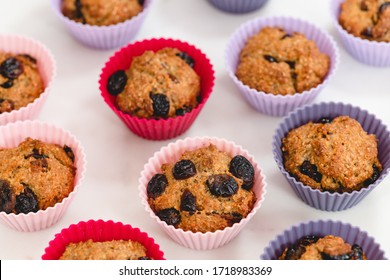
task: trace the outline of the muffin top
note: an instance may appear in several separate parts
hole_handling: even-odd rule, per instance
[[[61,147],[55,144],[51,144],[30,138],[27,138],[15,148],[0,148],[0,211],[17,214],[22,213],[36,212],[39,210],[43,210],[60,202],[73,190],[76,169],[73,163],[74,159],[74,155],[70,147],[67,146]]]
[[[40,96],[40,95],[44,90],[44,84],[37,67],[37,63],[36,59],[27,54],[19,54],[15,55],[10,53],[0,51],[0,114],[6,112],[10,112],[26,106]]]
[[[189,55],[175,48],[164,48],[157,51],[146,51],[141,55],[133,58],[130,68],[125,71],[120,70],[112,74],[108,80],[107,89],[110,94],[117,95],[116,102],[119,109],[128,114],[142,118],[152,118],[156,119],[180,116],[190,111],[197,106],[200,96],[200,78],[193,69],[194,61]]]
[[[259,32],[248,39],[240,54],[240,60],[236,72],[237,78],[243,83],[251,88],[267,93],[277,95],[289,95],[302,92],[313,88],[322,83],[327,74],[330,67],[330,58],[325,54],[320,52],[315,42],[306,38],[303,34],[296,32],[290,34],[286,32],[281,28],[275,27],[264,27]]]
[[[62,0],[62,13],[67,17],[74,21],[90,25],[105,26],[116,24],[130,19],[140,13],[143,8],[142,6],[144,1],[138,0]]]
[[[371,184],[379,177],[382,166],[378,159],[378,155],[377,140],[375,135],[366,133],[358,122],[348,116],[340,116],[332,120],[324,117],[316,122],[310,122],[292,130],[282,139],[282,148],[284,164],[285,169],[293,176],[304,184],[316,189],[333,192],[350,192],[366,187]]]
[[[152,209],[160,219],[168,224],[185,231],[200,232],[212,232],[223,229],[241,221],[253,208],[256,200],[256,196],[252,189],[254,181],[254,169],[251,163],[244,157],[240,155],[232,157],[221,151],[215,145],[211,144],[207,146],[184,152],[176,163],[166,163],[161,166],[161,172],[153,176],[147,185],[148,202]]]
[[[294,244],[284,249],[283,254],[278,258],[281,260],[365,260],[366,257],[362,249],[359,245],[355,244],[352,246],[344,241],[341,237],[332,235],[328,235],[321,237],[314,235],[306,236],[301,238]]]
[[[341,4],[339,18],[339,22],[346,31],[357,37],[370,40],[377,41],[390,42],[390,2],[383,0],[346,0]]]
[[[99,242],[95,242],[90,239],[84,242],[75,243],[71,243],[67,245],[64,252],[60,258],[60,260],[145,260],[150,259],[147,255],[147,251],[145,247],[140,243],[136,241],[128,240],[116,240]]]

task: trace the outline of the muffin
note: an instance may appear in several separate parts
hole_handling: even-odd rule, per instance
[[[62,13],[70,19],[81,23],[100,26],[106,26],[119,23],[129,19],[139,14],[142,10],[142,1],[138,0],[68,0],[62,0]]]
[[[369,40],[385,42],[390,42],[390,2],[383,0],[346,0],[341,3],[339,18],[339,21],[342,27],[348,32],[357,37]]]
[[[336,192],[348,192],[357,191],[372,184],[379,178],[382,166],[378,159],[378,153],[377,140],[375,134],[367,134],[358,122],[348,116],[339,116],[333,119],[322,118],[316,122],[310,122],[291,130],[282,140],[282,147],[284,166],[287,172],[304,184],[323,191]]]
[[[233,157],[218,149],[215,145],[211,144],[194,150],[185,151],[175,163],[166,163],[161,166],[161,173],[154,174],[147,186],[148,201],[151,208],[161,220],[185,231],[200,232],[212,232],[223,229],[239,222],[251,212],[257,197],[252,189],[254,180],[254,169],[252,165],[245,157],[238,155]]]
[[[163,118],[174,117],[185,114],[197,106],[200,95],[200,76],[193,70],[194,60],[186,53],[181,51],[176,48],[164,48],[157,51],[146,51],[141,55],[133,58],[131,65],[126,71],[120,70],[112,74],[108,79],[107,90],[110,94],[117,95],[116,102],[119,109],[125,113],[142,118]]]
[[[285,95],[299,93],[309,90],[322,83],[329,70],[330,64],[329,56],[321,52],[314,41],[307,39],[304,34],[298,32],[288,33],[283,28],[275,27],[264,27],[255,35],[249,38],[246,43],[240,54],[240,61],[237,68],[236,74],[239,80],[251,88],[264,92],[277,95],[278,94]]]
[[[366,257],[361,247],[357,244],[351,245],[345,242],[340,236],[328,235],[321,237],[314,235],[309,235],[300,238],[297,242],[292,245],[287,247],[279,258],[279,260],[366,260]]]
[[[221,10],[226,12],[238,14],[245,13],[253,12],[254,11],[261,8],[267,1],[268,0],[208,0],[209,4],[210,3],[215,7]]]

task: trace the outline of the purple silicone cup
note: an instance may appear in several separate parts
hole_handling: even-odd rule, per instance
[[[283,116],[298,107],[312,102],[328,83],[330,79],[334,74],[338,66],[339,60],[339,52],[335,42],[327,33],[310,23],[300,19],[288,17],[260,17],[245,23],[238,28],[229,39],[225,52],[225,60],[228,73],[244,98],[254,109],[264,114],[272,116]],[[320,51],[327,54],[330,58],[330,68],[323,82],[316,87],[309,90],[291,95],[275,95],[255,90],[244,84],[237,78],[235,74],[239,61],[240,53],[249,38],[259,32],[262,28],[267,26],[284,28],[287,33],[299,32],[303,34],[309,39],[314,41],[317,45]]]
[[[273,139],[273,152],[274,158],[280,170],[297,195],[307,204],[317,209],[328,211],[342,211],[357,205],[367,195],[390,173],[390,133],[387,129],[386,125],[374,115],[358,107],[355,107],[349,104],[335,103],[331,102],[329,103],[323,103],[308,105],[291,112],[279,125],[274,134]],[[283,164],[283,159],[281,147],[282,139],[291,130],[311,121],[315,121],[323,117],[334,118],[341,115],[350,117],[358,121],[366,132],[370,134],[375,134],[378,141],[378,158],[382,165],[383,169],[378,179],[372,184],[367,187],[360,190],[349,193],[334,193],[321,191],[310,187],[297,180],[286,171]]]
[[[357,37],[347,32],[339,23],[338,18],[340,11],[340,4],[345,0],[332,0],[331,5],[331,10],[333,17],[333,22],[343,46],[348,52],[352,56],[357,60],[361,62],[372,66],[379,67],[386,67],[390,66],[390,42],[385,42],[371,41]]]
[[[256,10],[262,7],[268,0],[208,0],[209,4],[210,3],[215,7],[223,11],[230,13],[240,14],[243,13],[248,13]]]
[[[370,237],[367,232],[363,231],[357,227],[351,225],[351,224],[338,221],[324,220],[319,220],[317,221],[311,221],[298,224],[280,234],[272,241],[268,245],[264,250],[263,254],[260,257],[261,260],[278,260],[278,258],[286,247],[292,245],[300,238],[307,235],[319,235],[317,236],[333,235],[338,236],[344,239],[344,241],[352,245],[357,244],[362,248],[364,253],[366,254],[367,260],[386,260],[385,254],[373,237]]]
[[[70,33],[72,35],[81,43],[91,48],[105,50],[118,48],[128,43],[136,36],[144,21],[152,5],[154,0],[145,0],[143,6],[143,11],[133,18],[117,24],[106,26],[97,26],[79,23],[64,16],[61,10],[61,4],[62,0],[51,0],[51,4],[56,14],[64,24]]]

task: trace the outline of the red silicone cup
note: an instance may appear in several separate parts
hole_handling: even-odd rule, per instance
[[[191,45],[185,42],[177,40],[160,38],[155,38],[136,42],[128,45],[122,48],[109,58],[101,72],[99,82],[99,87],[103,98],[106,103],[112,110],[126,125],[133,133],[143,138],[151,140],[164,140],[173,138],[182,134],[190,128],[208,100],[213,89],[215,77],[213,67],[210,61],[202,51]],[[141,118],[127,114],[118,109],[115,103],[116,97],[111,95],[107,91],[107,82],[109,77],[118,70],[125,70],[130,67],[133,57],[141,55],[147,50],[157,51],[166,47],[176,48],[185,52],[193,58],[195,62],[194,69],[201,79],[201,101],[194,109],[182,116],[164,119],[151,119]]]
[[[131,240],[140,242],[147,250],[147,256],[155,260],[164,260],[164,253],[160,250],[160,246],[156,244],[153,238],[149,237],[147,233],[143,232],[138,228],[134,228],[130,225],[127,225],[120,222],[97,220],[90,220],[86,222],[82,221],[76,224],[72,224],[67,228],[61,230],[61,232],[56,234],[53,240],[50,241],[48,246],[45,249],[45,253],[41,256],[42,260],[58,260],[65,250],[66,246],[70,243],[82,242],[91,239],[95,242],[100,242],[116,240]]]

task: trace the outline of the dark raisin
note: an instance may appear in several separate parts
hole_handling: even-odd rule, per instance
[[[360,6],[360,10],[364,11],[368,11],[368,7],[366,1],[367,0],[363,0],[362,2],[361,0]]]
[[[38,149],[34,148],[33,147],[32,153],[26,156],[25,155],[25,159],[27,159],[31,157],[35,158],[36,159],[41,159],[48,158],[48,156],[40,153]]]
[[[109,77],[107,85],[107,90],[111,95],[116,96],[123,91],[126,85],[127,81],[127,77],[125,71],[121,70],[119,70],[115,72]]]
[[[293,35],[287,33],[285,34],[281,37],[281,40],[283,40],[287,38],[291,38],[292,36]]]
[[[179,83],[179,79],[178,81],[177,77],[170,73],[168,73],[168,75],[172,82],[177,83],[175,84]]]
[[[295,260],[300,259],[300,258],[304,252],[305,254],[306,249],[305,247],[318,241],[319,237],[314,235],[309,235],[301,238],[294,244],[288,247],[288,248],[285,255],[285,259],[288,260]]]
[[[72,160],[73,163],[75,159],[75,158],[74,154],[72,150],[69,146],[65,145],[64,144],[63,149],[68,157]]]
[[[269,62],[273,63],[277,63],[278,61],[276,58],[270,55],[263,55],[264,59],[268,61]]]
[[[191,160],[181,160],[177,162],[176,162],[172,170],[174,178],[178,180],[181,180],[189,178],[195,175],[196,173],[196,168],[194,164]]]
[[[16,214],[22,213],[26,214],[30,212],[37,212],[39,209],[38,202],[37,198],[35,194],[29,187],[25,187],[24,192],[23,192],[16,196],[15,210]]]
[[[390,7],[390,2],[384,2],[383,5],[382,3],[378,9],[378,14],[381,15],[385,10],[386,9],[389,7]]]
[[[301,173],[309,177],[318,183],[320,183],[322,179],[322,175],[319,171],[318,173],[317,166],[315,165],[310,163],[309,161],[305,160],[302,164],[299,169]]]
[[[9,182],[5,180],[0,179],[0,211],[3,211],[8,214],[8,213],[12,213],[14,209],[16,200],[15,194],[10,187]]]
[[[168,208],[158,211],[156,214],[161,220],[165,222],[169,225],[177,226],[181,221],[181,217],[180,213],[177,209],[173,208]]]
[[[352,254],[351,258],[354,260],[363,260],[364,258],[363,250],[362,249],[359,245],[355,244],[352,247]]]
[[[192,68],[194,67],[194,59],[185,52],[179,52],[181,53],[177,53],[176,56],[180,57],[185,62]]]
[[[85,18],[84,17],[82,11],[82,5],[81,0],[75,0],[75,8],[76,6],[75,13],[75,17],[81,19]]]
[[[2,84],[0,86],[6,89],[9,88],[11,88],[12,87],[14,83],[13,84],[13,79],[10,79],[6,81]]]
[[[361,30],[361,35],[366,37],[371,38],[373,37],[372,30],[372,28],[370,27],[365,28],[362,32]]]
[[[207,179],[206,183],[210,191],[214,196],[220,197],[227,197],[231,196],[237,192],[238,190],[238,186],[236,182],[233,177],[230,176],[225,174],[221,174],[217,175],[212,175]]]
[[[178,116],[182,116],[187,113],[191,111],[192,109],[192,107],[190,106],[184,106],[184,107],[176,109],[175,115],[176,114]]]
[[[199,95],[197,95],[196,99],[197,103],[201,103],[202,99],[202,97],[200,93]]]
[[[151,258],[146,256],[141,256],[143,257],[139,257],[138,260],[153,260]]]
[[[290,69],[295,69],[295,61],[284,61],[289,65]]]
[[[5,112],[9,112],[13,110],[14,108],[14,102],[12,100],[8,100],[0,99],[0,113]]]
[[[323,117],[319,119],[315,122],[317,123],[326,124],[328,124],[332,122],[332,119],[328,117]]]
[[[138,2],[142,7],[144,3],[144,0],[138,0]]]
[[[0,74],[4,77],[10,79],[16,79],[21,73],[22,75],[23,69],[22,64],[17,59],[13,57],[9,57],[9,58],[2,62],[0,66]]]
[[[168,181],[165,175],[163,174],[155,174],[148,183],[147,188],[147,193],[148,197],[154,199],[162,194],[165,190],[168,184]]]
[[[366,187],[370,185],[376,181],[379,177],[380,175],[380,171],[376,165],[374,163],[372,166],[373,172],[370,178],[366,179],[363,183],[364,186]]]
[[[153,115],[156,117],[162,117],[164,118],[168,116],[170,107],[170,103],[166,95],[157,93],[158,94],[150,93],[150,97],[152,101],[153,111]]]
[[[230,162],[229,166],[229,170],[234,176],[243,180],[243,183],[242,188],[248,190],[252,188],[253,187],[254,177],[254,169],[252,165],[244,156],[238,155],[237,154]]]
[[[228,222],[230,226],[231,226],[236,223],[238,223],[242,220],[243,216],[240,213],[234,212],[229,214],[223,215],[223,216]]]
[[[195,213],[196,209],[196,198],[187,188],[183,193],[181,197],[180,210],[183,211],[188,211],[191,215]]]
[[[30,162],[31,166],[31,170],[34,172],[47,172],[48,168],[48,163],[45,157],[40,159],[34,160]]]
[[[22,56],[30,61],[31,63],[36,64],[37,62],[37,60],[35,58],[28,54],[22,54]]]

